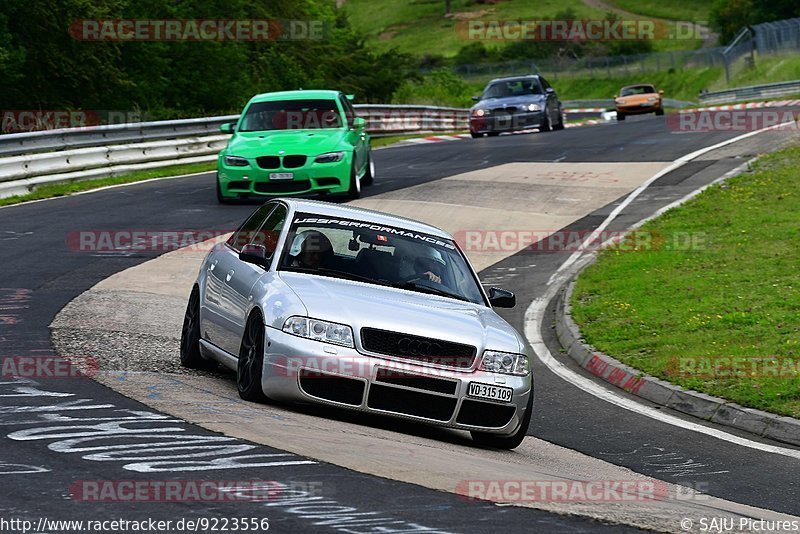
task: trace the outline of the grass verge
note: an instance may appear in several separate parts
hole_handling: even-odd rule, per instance
[[[0,199],[0,206],[14,205],[30,201],[59,197],[109,186],[131,183],[157,178],[204,172],[213,172],[216,168],[216,162],[188,164],[138,171],[118,176],[93,180],[78,181],[37,187],[33,192],[23,195],[14,196]],[[436,133],[414,134],[371,138],[371,146],[375,148],[387,146],[403,140],[424,137],[432,135],[450,135],[463,132],[442,132]]]
[[[671,210],[641,228],[639,242],[648,245],[627,253],[619,248],[603,251],[598,261],[584,271],[577,281],[572,300],[574,318],[588,344],[648,374],[700,391],[729,399],[742,405],[800,418],[800,284],[797,279],[797,251],[800,246],[800,193],[796,170],[800,164],[800,147],[795,146],[761,158],[752,171],[711,187],[681,207]]]
[[[644,16],[670,20],[691,21],[707,24],[710,13],[711,3],[707,0],[613,0],[608,3],[624,10]]]
[[[216,167],[216,162],[205,163],[185,164],[133,172],[113,177],[41,186],[28,194],[9,197],[0,199],[0,206],[12,205],[30,201],[65,196],[76,193],[108,186],[130,183],[156,178],[213,171]]]

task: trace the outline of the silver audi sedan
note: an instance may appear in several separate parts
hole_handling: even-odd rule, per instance
[[[236,371],[238,392],[243,399],[322,404],[470,431],[475,441],[484,446],[510,449],[519,445],[528,431],[533,404],[532,353],[524,338],[491,308],[515,306],[514,294],[494,287],[485,292],[467,259],[449,233],[423,223],[375,211],[317,201],[277,199],[260,206],[227,241],[217,244],[204,260],[189,299],[182,330],[180,357],[184,367],[212,370],[220,363]]]

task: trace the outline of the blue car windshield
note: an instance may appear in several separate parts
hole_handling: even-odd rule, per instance
[[[530,95],[538,95],[542,94],[542,90],[538,80],[532,79],[525,79],[521,80],[516,80],[497,82],[490,85],[485,90],[481,99],[496,98],[500,98]]]
[[[335,101],[330,99],[303,99],[262,102],[255,102],[248,107],[241,121],[238,131],[243,132],[278,130],[313,129],[328,128],[342,128],[342,121]]]

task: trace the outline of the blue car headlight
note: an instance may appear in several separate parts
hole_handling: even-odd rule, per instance
[[[316,157],[315,160],[316,163],[330,163],[337,162],[341,161],[344,157],[344,152],[339,151],[337,152],[333,152],[322,154]]]
[[[525,108],[528,111],[539,111],[541,108],[539,104],[530,104],[525,107]]]
[[[224,158],[224,162],[227,166],[240,167],[249,166],[249,162],[246,158],[237,156],[230,155],[226,155]]]
[[[527,375],[530,371],[530,363],[527,356],[523,354],[501,352],[497,351],[486,350],[483,354],[479,369],[487,372],[491,372],[514,375],[523,376]]]
[[[351,326],[306,317],[292,316],[285,321],[282,330],[287,333],[300,337],[344,346],[354,348],[353,337],[353,332]]]

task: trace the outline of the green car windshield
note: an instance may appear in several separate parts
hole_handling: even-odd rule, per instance
[[[255,102],[249,106],[240,124],[239,131],[244,132],[279,130],[334,128],[342,128],[342,121],[335,101],[331,99],[304,99],[302,100],[294,100]]]

